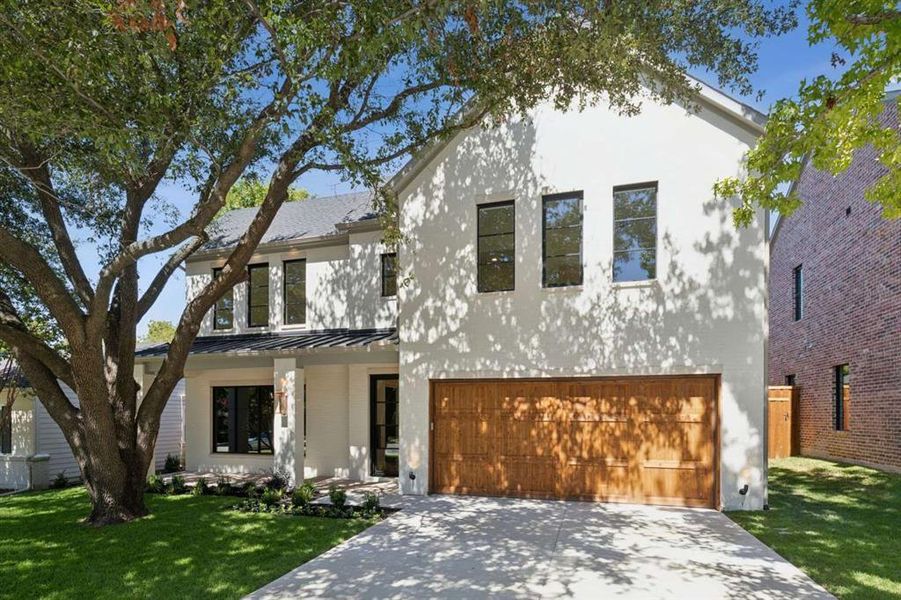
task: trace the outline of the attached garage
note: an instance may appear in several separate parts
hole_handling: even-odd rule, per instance
[[[543,498],[562,498],[688,506],[716,507],[717,424],[717,378],[712,376],[594,378],[431,381],[430,491],[436,493]]]

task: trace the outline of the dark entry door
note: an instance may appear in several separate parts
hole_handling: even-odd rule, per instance
[[[371,475],[382,477],[398,477],[399,436],[398,375],[372,375],[370,389],[371,451]]]

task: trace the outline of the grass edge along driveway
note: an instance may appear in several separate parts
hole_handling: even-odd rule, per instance
[[[131,523],[96,529],[80,523],[90,510],[87,495],[81,487],[63,490],[27,493],[0,498],[0,598],[154,598],[159,597],[238,598],[254,590],[367,528],[372,522],[356,519],[333,519],[246,513],[229,510],[236,498],[147,495],[151,515]]]
[[[807,458],[793,457],[769,462],[769,511],[731,512],[728,516],[841,599],[901,599],[901,476],[864,467]]]

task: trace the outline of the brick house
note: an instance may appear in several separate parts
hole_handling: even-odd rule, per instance
[[[769,384],[800,386],[800,451],[804,455],[857,463],[901,471],[901,221],[888,221],[881,216],[881,207],[867,202],[863,191],[887,170],[876,159],[873,149],[859,150],[851,167],[836,178],[807,166],[796,185],[804,204],[798,211],[777,223],[771,244],[770,279],[770,309]],[[899,127],[898,93],[890,95],[882,119]]]

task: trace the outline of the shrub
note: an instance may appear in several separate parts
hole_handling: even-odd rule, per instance
[[[53,481],[48,485],[52,489],[62,489],[68,486],[68,479],[64,471],[60,471],[55,477]]]
[[[166,492],[166,485],[162,478],[156,474],[152,474],[148,477],[145,490],[149,493],[162,494]]]
[[[170,473],[177,472],[181,470],[181,466],[180,459],[170,454],[167,454],[164,465],[163,472],[166,473]]]
[[[192,490],[192,495],[198,496],[209,495],[211,492],[209,487],[204,477],[200,477],[197,481],[195,485]]]
[[[279,490],[283,490],[287,488],[289,483],[288,478],[284,475],[278,472],[274,472],[270,478],[268,478],[264,485],[268,489]]]
[[[281,502],[282,496],[281,490],[277,489],[266,488],[261,495],[260,500],[261,504],[270,509],[274,508]]]
[[[177,475],[173,475],[170,484],[170,492],[175,495],[187,493],[187,488],[184,477]]]
[[[248,498],[255,498],[259,496],[259,490],[254,482],[249,481],[243,484],[241,488],[241,495]]]
[[[216,487],[216,491],[217,495],[224,496],[235,495],[236,490],[227,477],[221,476],[217,479]]]
[[[315,499],[316,493],[315,487],[310,482],[306,482],[296,489],[292,495],[292,503],[294,507],[303,508],[307,507]]]
[[[329,489],[329,496],[332,506],[337,509],[340,510],[344,508],[346,504],[347,498],[346,492],[338,488],[333,484]]]
[[[370,492],[366,492],[363,497],[362,508],[364,514],[371,515],[378,513],[380,510],[380,498],[376,493]]]

